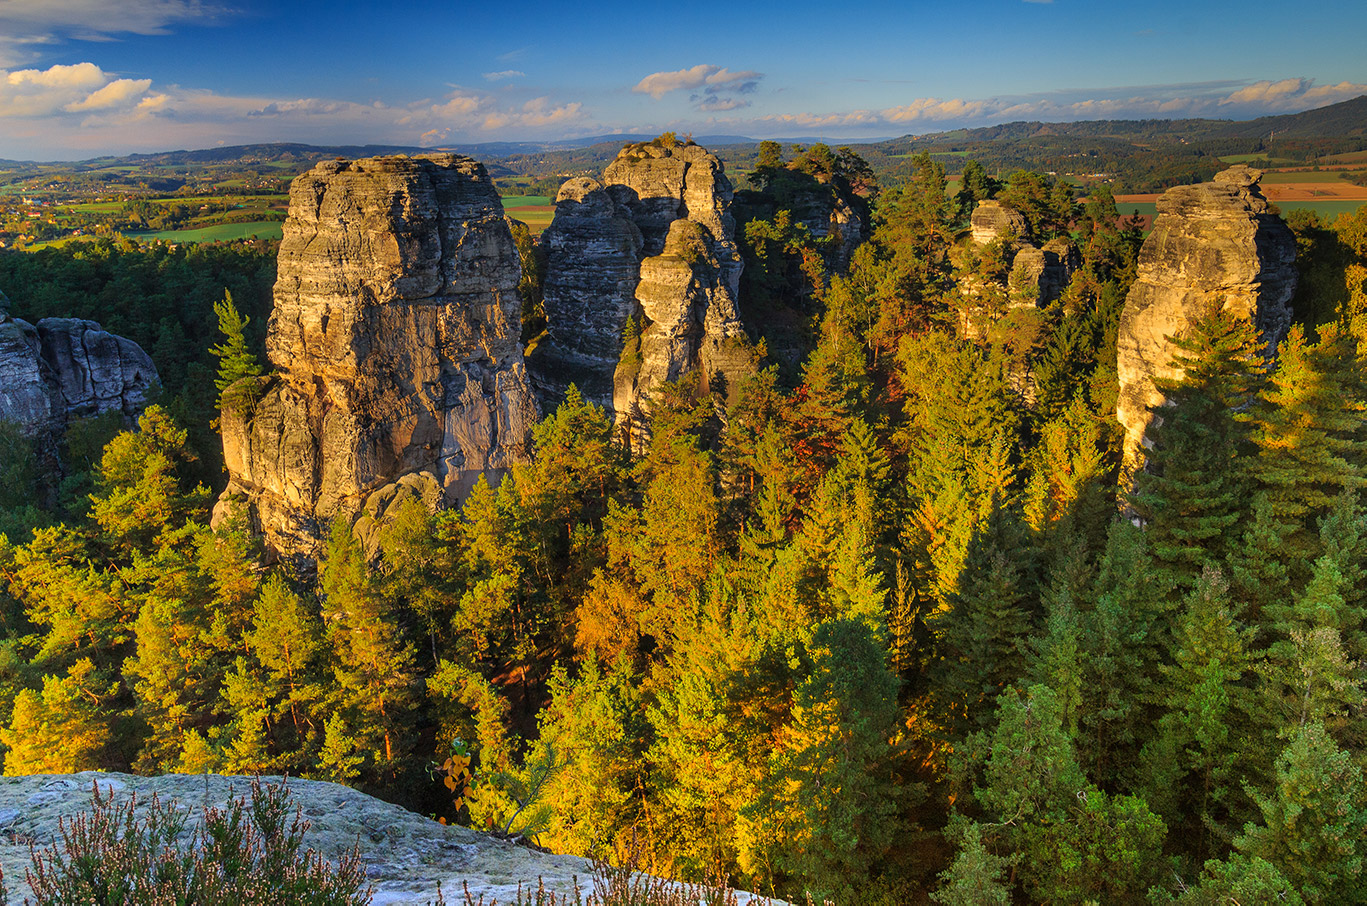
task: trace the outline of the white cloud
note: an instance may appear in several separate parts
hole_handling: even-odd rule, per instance
[[[140,102],[145,99],[147,92],[151,85],[151,79],[134,80],[128,79],[116,79],[90,94],[83,100],[66,105],[63,109],[74,112],[100,110],[123,107],[134,101]]]
[[[750,71],[732,72],[724,67],[708,64],[701,64],[682,70],[656,72],[645,77],[633,88],[632,92],[649,94],[657,100],[670,92],[686,89],[702,89],[708,94],[716,95],[723,92],[746,93],[753,91],[762,77],[761,73]]]
[[[1333,85],[1316,85],[1313,79],[1295,78],[1242,84],[1228,82],[1149,86],[976,99],[923,97],[877,110],[781,113],[751,117],[714,117],[706,125],[761,135],[780,135],[789,130],[826,131],[833,135],[885,135],[911,132],[915,134],[1025,120],[1065,122],[1077,120],[1198,117],[1245,118],[1310,109],[1367,95],[1367,85],[1344,81]],[[719,112],[731,108],[714,107]]]
[[[65,112],[82,112],[134,106],[145,97],[151,85],[151,80],[114,79],[91,62],[69,65],[55,65],[45,70],[31,69],[8,71],[0,70],[0,117],[43,117]]]
[[[208,23],[230,15],[226,8],[199,0],[0,0],[0,68],[35,60],[34,46],[54,44],[67,39],[103,41],[120,34],[161,35],[170,33],[171,26],[183,23]]]
[[[494,82],[525,77],[525,73],[518,70],[511,69],[509,70],[483,73],[483,78],[490,82]]]

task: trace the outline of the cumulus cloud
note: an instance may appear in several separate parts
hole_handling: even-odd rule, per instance
[[[115,79],[91,62],[70,65],[55,65],[45,70],[29,69],[10,71],[0,70],[0,117],[38,117],[51,116],[63,112],[74,113],[132,107],[146,97],[152,80]]]
[[[1192,83],[974,99],[923,97],[885,108],[826,112],[794,112],[753,117],[713,117],[708,125],[761,134],[782,134],[786,130],[825,131],[832,135],[879,135],[932,132],[949,129],[982,126],[1021,120],[1062,121],[1109,119],[1213,117],[1246,118],[1312,109],[1367,94],[1367,85],[1349,82],[1321,85],[1306,77],[1245,83],[1231,82]],[[735,108],[715,107],[716,112]]]
[[[715,95],[723,93],[748,93],[754,91],[763,74],[752,71],[733,72],[726,68],[708,64],[701,64],[682,70],[656,72],[645,77],[633,88],[633,92],[648,94],[657,99],[673,91],[702,89],[706,94]]]
[[[494,82],[525,77],[525,72],[513,69],[508,70],[483,73],[483,78],[490,82]]]

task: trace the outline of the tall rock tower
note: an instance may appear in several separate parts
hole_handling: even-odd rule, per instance
[[[653,389],[690,371],[698,371],[704,390],[730,384],[755,365],[739,316],[737,297],[742,266],[731,209],[733,190],[718,158],[692,143],[668,145],[656,142],[627,145],[606,169],[602,183],[591,179],[570,179],[559,192],[555,219],[541,239],[548,256],[544,295],[549,334],[529,362],[547,408],[556,405],[571,382],[590,400],[612,408],[619,424],[648,414]],[[628,319],[634,319],[637,340],[626,341]]]
[[[496,480],[515,460],[526,456],[536,408],[524,367],[520,338],[519,257],[493,184],[481,163],[458,155],[402,156],[321,163],[292,183],[267,344],[268,356],[277,373],[261,379],[256,402],[223,411],[222,430],[230,481],[215,518],[240,506],[276,552],[313,557],[331,518],[361,519],[363,531],[403,496],[417,497],[430,506],[457,504],[482,474]]]
[[[1154,385],[1154,377],[1177,378],[1181,374],[1170,364],[1175,348],[1168,338],[1179,335],[1209,302],[1221,299],[1225,308],[1254,323],[1266,344],[1269,358],[1291,324],[1290,300],[1296,288],[1295,237],[1279,217],[1271,211],[1257,184],[1262,172],[1238,165],[1216,175],[1212,183],[1174,187],[1157,201],[1158,217],[1140,252],[1137,280],[1130,290],[1120,320],[1117,344],[1120,391],[1116,416],[1126,432],[1125,449],[1127,464],[1141,467],[1146,433],[1152,419],[1151,410],[1165,399]]]

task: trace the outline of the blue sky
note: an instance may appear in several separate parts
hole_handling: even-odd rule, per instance
[[[1009,121],[1202,116],[1241,118],[1307,109],[1367,94],[1367,13],[1359,0],[1244,0],[966,0],[960,3],[713,2],[537,2],[396,3],[178,0],[0,0],[0,158],[76,159],[108,154],[270,141],[441,146],[491,141],[570,138],[616,132],[819,136],[853,139],[923,133]]]

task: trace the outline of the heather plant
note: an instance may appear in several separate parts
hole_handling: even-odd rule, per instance
[[[372,895],[357,850],[343,856],[336,868],[312,849],[300,851],[309,824],[298,807],[291,813],[288,792],[283,785],[264,785],[254,780],[249,798],[231,797],[225,808],[204,808],[198,827],[190,829],[189,814],[154,796],[140,815],[135,796],[121,806],[94,784],[91,812],[59,822],[61,840],[44,849],[31,848],[32,868],[26,873],[37,906],[74,906],[78,904],[197,904],[221,906],[364,906]]]

